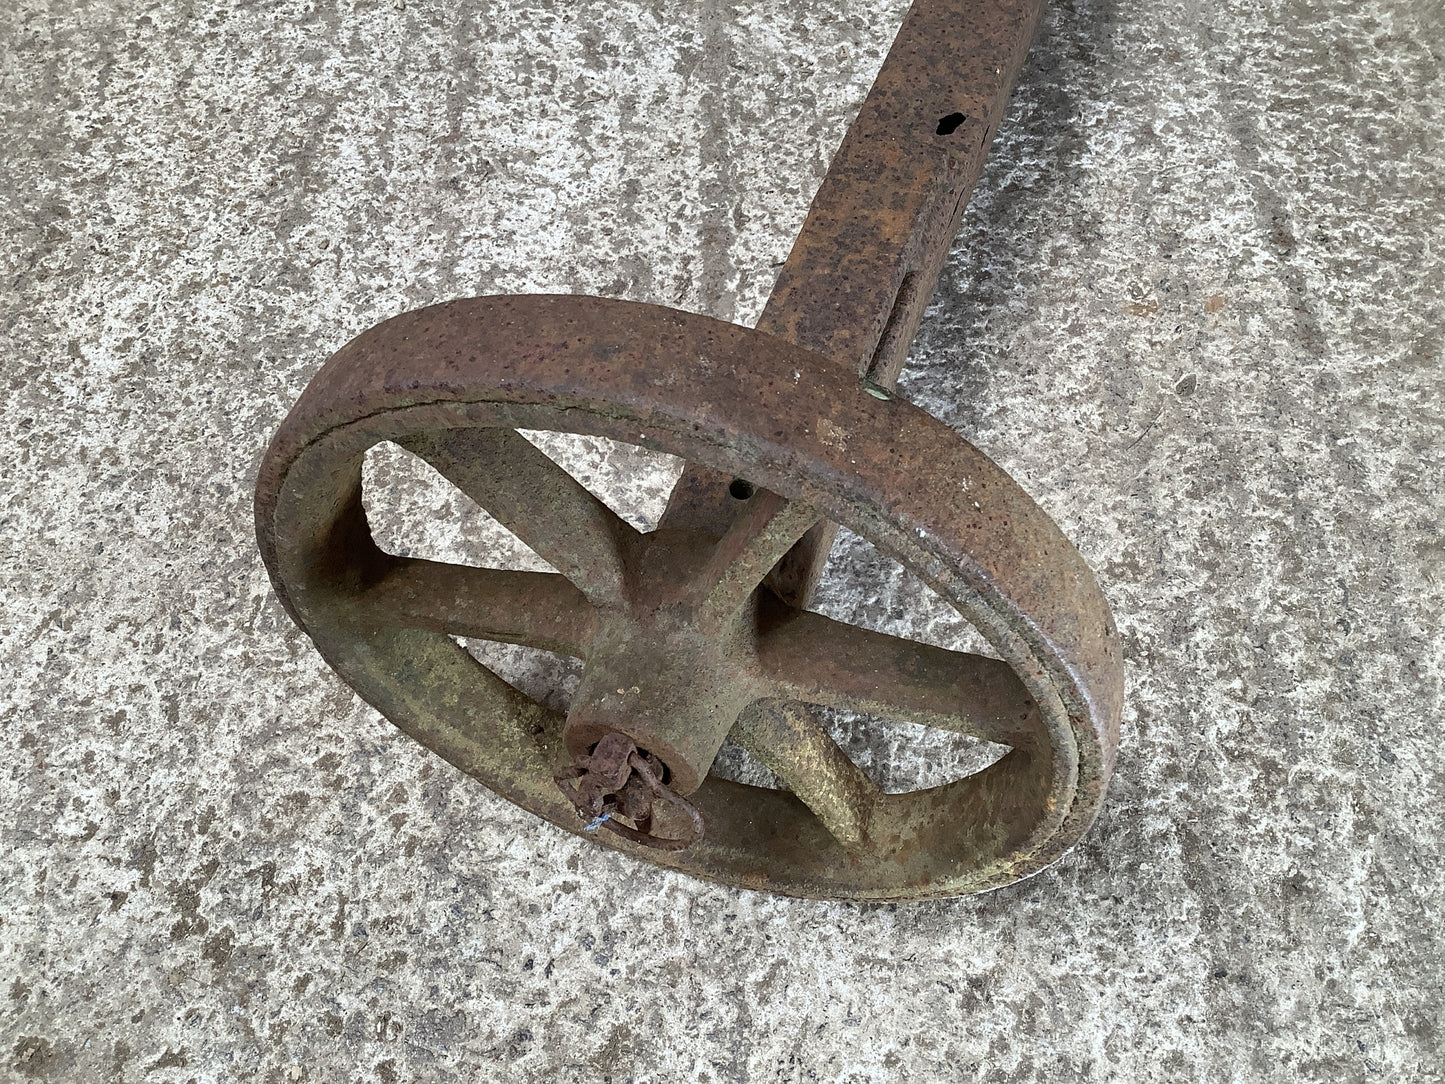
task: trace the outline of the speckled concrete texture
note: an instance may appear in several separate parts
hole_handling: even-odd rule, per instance
[[[1442,283],[1445,279],[1444,20],[1434,0],[1083,0],[1052,5],[902,387],[1004,465],[1064,527],[1099,574],[1127,643],[1129,694],[1117,774],[1101,819],[1077,851],[1044,875],[984,897],[913,906],[842,906],[724,890],[631,862],[535,821],[408,742],[334,678],[273,599],[251,536],[250,487],[268,436],[330,350],[392,313],[463,294],[549,290],[631,297],[751,323],[904,11],[905,0],[587,0],[298,3],[14,0],[0,7],[0,364],[6,399],[0,422],[0,742],[0,1080],[96,1081],[1411,1081],[1440,1081],[1445,1029],[1442,846]],[[369,466],[393,543],[489,560],[523,557],[394,452]],[[873,627],[958,644],[967,632],[857,540],[842,540],[820,606]],[[602,446],[569,451],[641,523],[654,516],[675,464]],[[854,727],[849,747],[881,774],[937,770],[939,750]],[[497,663],[538,694],[565,700],[568,668],[518,654]]]

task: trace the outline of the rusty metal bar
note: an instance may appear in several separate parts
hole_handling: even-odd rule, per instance
[[[920,0],[912,6],[873,86],[833,160],[756,328],[838,362],[885,395],[894,387],[985,160],[1042,11],[1043,0]],[[697,529],[720,536],[740,509],[729,478],[697,465],[688,465],[673,492],[662,526]],[[788,603],[804,607],[820,576],[837,529],[822,522],[809,531],[776,568],[770,584]]]
[[[757,327],[831,359],[886,387],[894,385],[951,246],[1034,33],[1043,5],[1041,0],[921,0],[910,9],[882,69],[833,160]]]

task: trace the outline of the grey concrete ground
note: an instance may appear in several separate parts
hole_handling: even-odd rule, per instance
[[[0,1079],[87,1081],[1425,1081],[1442,1079],[1442,580],[1442,63],[1445,23],[1434,0],[1095,0],[1052,6],[903,387],[1006,466],[1062,525],[1098,572],[1127,642],[1129,692],[1119,766],[1104,813],[1082,846],[1045,875],[984,897],[913,906],[842,906],[729,891],[628,862],[533,820],[409,743],[335,679],[273,600],[252,539],[250,489],[267,438],[327,353],[383,317],[453,295],[544,290],[635,297],[750,323],[901,17],[905,0],[599,0],[289,3],[11,1],[0,10],[0,178],[1,461]],[[377,456],[378,517],[400,545],[498,560],[508,549],[397,456]],[[832,563],[824,607],[872,626],[957,643],[957,623],[854,540]],[[610,495],[646,522],[674,468],[654,458],[581,448]],[[849,746],[883,775],[926,777],[958,752],[852,730]],[[509,656],[516,681],[564,699],[568,673]]]

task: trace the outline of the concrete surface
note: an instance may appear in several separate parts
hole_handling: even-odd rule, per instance
[[[753,321],[823,170],[902,16],[903,0],[647,0],[252,3],[13,0],[0,11],[3,412],[0,838],[0,1079],[22,1081],[1426,1081],[1442,1079],[1442,441],[1442,16],[1432,0],[1086,0],[1052,7],[903,386],[1023,481],[1096,567],[1129,645],[1129,698],[1118,770],[1104,813],[1082,846],[1047,874],[985,897],[914,906],[838,906],[724,890],[626,861],[534,821],[413,746],[333,678],[273,600],[251,537],[250,488],[267,437],[328,352],[386,315],[456,295],[558,289],[648,300]],[[823,606],[850,619],[954,643],[963,634],[932,601],[851,540],[836,554]],[[398,486],[387,528],[420,548],[498,558],[507,541],[450,522],[457,503],[419,481]],[[576,449],[644,522],[670,477],[668,463]],[[851,748],[881,772],[928,774],[947,752],[850,731]],[[501,661],[546,696],[565,697],[566,670],[518,657]],[[406,479],[409,463],[379,455],[372,477]]]

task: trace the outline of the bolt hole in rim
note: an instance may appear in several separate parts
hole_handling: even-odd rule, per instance
[[[728,491],[730,496],[737,501],[745,501],[751,499],[755,492],[755,486],[750,482],[741,478],[735,478],[729,485]]]

